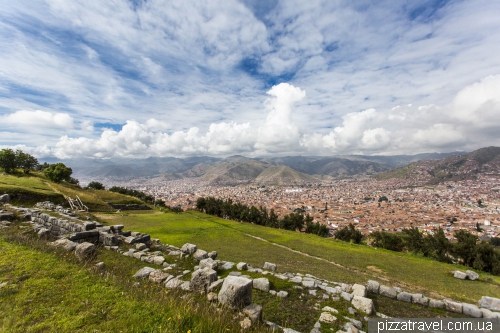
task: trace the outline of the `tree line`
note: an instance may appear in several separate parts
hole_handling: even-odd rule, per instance
[[[406,252],[427,257],[443,262],[451,263],[454,262],[459,263],[465,266],[491,273],[495,275],[500,275],[500,250],[494,245],[500,245],[500,240],[497,238],[492,238],[488,241],[480,241],[478,236],[471,233],[465,230],[458,230],[455,234],[456,242],[450,242],[446,237],[442,228],[438,228],[438,230],[432,234],[424,234],[414,227],[404,229],[399,233],[393,233],[381,231],[373,232],[369,237],[368,241],[373,246],[399,252]],[[335,234],[335,238],[345,241],[357,243],[361,243],[363,236],[360,231],[356,230],[353,224],[338,230]]]
[[[151,203],[154,204],[155,200],[154,196],[150,195],[148,195],[140,191],[129,189],[122,187],[114,186],[110,188],[109,187],[109,191],[116,192],[122,194],[129,195],[137,198],[145,202]]]
[[[40,164],[35,157],[20,150],[13,151],[12,149],[2,149],[0,152],[0,166],[6,173],[11,174],[17,173],[20,168],[24,174],[28,174],[32,171],[40,171],[50,180],[58,183],[62,181],[78,185],[79,181],[71,177],[73,170],[62,163],[48,164],[49,163]]]
[[[309,214],[305,215],[301,213],[291,213],[280,218],[272,208],[269,212],[266,208],[261,206],[257,208],[254,206],[249,206],[239,203],[233,203],[232,199],[219,199],[212,197],[199,197],[196,203],[196,209],[205,213],[223,218],[256,224],[280,229],[291,230],[297,230],[325,237],[329,235],[329,230],[326,226],[316,222],[313,222],[313,218]]]

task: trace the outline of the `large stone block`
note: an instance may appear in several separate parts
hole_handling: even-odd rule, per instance
[[[444,309],[445,307],[445,303],[443,301],[432,299],[430,299],[429,302],[429,307],[433,308]]]
[[[133,277],[136,278],[140,279],[144,279],[148,278],[151,273],[157,270],[151,267],[144,267],[135,273]]]
[[[364,312],[369,315],[373,313],[374,307],[373,302],[371,299],[364,297],[358,296],[354,296],[351,303],[355,308]]]
[[[86,261],[94,259],[97,254],[97,251],[95,245],[91,243],[85,242],[82,243],[77,245],[75,249],[75,256],[81,261]]]
[[[467,278],[467,274],[458,270],[454,272],[454,276],[455,278],[465,280]]]
[[[449,300],[444,300],[444,301],[446,308],[447,311],[458,313],[462,313],[463,306],[462,303]]]
[[[244,307],[252,303],[252,280],[242,277],[228,276],[224,281],[220,291],[218,295],[218,299],[221,303],[231,307]]]
[[[211,258],[207,258],[200,261],[199,266],[201,268],[207,268],[215,270],[217,270],[217,266],[218,266],[217,262],[215,261]]]
[[[266,292],[269,292],[270,288],[270,283],[268,279],[266,278],[258,278],[253,280],[253,288],[256,289]]]
[[[244,308],[243,308],[242,312],[251,319],[251,322],[254,323],[260,322],[262,319],[262,306],[257,304],[252,303]]]
[[[192,273],[191,281],[190,286],[193,291],[199,291],[197,292],[207,293],[210,285],[217,280],[217,272],[209,268],[202,268],[204,269],[199,269]]]
[[[484,296],[482,296],[482,297],[478,304],[479,306],[480,307],[495,311],[500,311],[500,299],[492,297]]]
[[[193,244],[187,243],[183,245],[180,250],[183,253],[188,254],[192,254],[196,252],[197,250],[197,246]]]
[[[352,295],[355,296],[359,296],[366,297],[367,292],[366,291],[366,287],[362,285],[358,284],[354,284],[352,287]]]
[[[481,318],[483,315],[480,309],[476,306],[472,304],[466,303],[462,303],[462,313],[465,315],[475,318]]]
[[[397,300],[400,301],[411,303],[412,301],[412,295],[410,293],[404,292],[402,292],[397,295]]]
[[[367,283],[367,291],[369,292],[378,294],[379,292],[380,285],[379,282],[373,280],[369,280]]]
[[[379,291],[380,295],[394,299],[397,297],[397,293],[395,289],[391,287],[383,285],[381,285],[379,289]]]
[[[205,251],[200,249],[196,249],[198,250],[193,254],[194,259],[195,259],[199,261],[203,260],[208,258],[208,253]]]
[[[154,282],[159,284],[164,282],[164,281],[171,275],[167,273],[162,271],[163,270],[155,270],[151,272],[148,277],[150,281]]]
[[[473,271],[469,270],[467,270],[466,273],[468,279],[473,280],[477,280],[479,278],[479,274]]]
[[[276,271],[277,267],[277,265],[272,263],[266,262],[265,261],[263,269],[270,271]]]
[[[428,298],[424,296],[421,294],[412,294],[412,302],[416,304],[425,305],[423,306],[428,306],[429,302]]]

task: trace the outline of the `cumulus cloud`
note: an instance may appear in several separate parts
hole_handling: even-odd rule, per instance
[[[130,119],[120,130],[104,129],[98,138],[62,136],[52,149],[46,146],[26,149],[35,154],[46,156],[49,152],[60,158],[90,156],[98,158],[121,157],[178,156],[203,155],[222,156],[240,153],[252,156],[282,154],[292,155],[297,154],[324,155],[358,153],[368,154],[397,153],[411,153],[476,149],[483,146],[500,144],[499,138],[485,142],[485,136],[492,129],[498,133],[500,126],[497,119],[500,109],[498,91],[500,75],[488,77],[459,91],[451,104],[440,106],[431,104],[418,106],[409,104],[384,110],[369,109],[345,114],[341,119],[341,123],[326,133],[319,133],[305,126],[299,126],[293,114],[300,114],[302,105],[297,106],[306,96],[306,91],[285,82],[274,86],[267,93],[270,97],[265,100],[263,109],[267,116],[263,124],[227,122],[212,123],[204,133],[197,126],[181,131],[168,132],[169,127],[167,123],[152,118],[142,123]],[[47,124],[59,124],[66,126],[73,125],[66,117],[46,113],[34,112],[27,115],[37,115]]]
[[[10,114],[3,116],[3,120],[5,123],[20,126],[33,126],[49,128],[58,128],[69,129],[73,128],[74,124],[73,118],[69,114],[65,113],[53,113],[39,110],[31,111],[24,110],[20,110]]]

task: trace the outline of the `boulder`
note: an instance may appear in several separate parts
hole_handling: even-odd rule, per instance
[[[445,305],[443,301],[432,299],[429,300],[429,304],[428,306],[432,308],[444,309],[445,307]]]
[[[468,279],[473,280],[477,280],[479,278],[479,274],[473,271],[469,270],[467,270],[466,273]]]
[[[0,202],[4,203],[8,203],[10,201],[10,197],[9,194],[2,194],[4,195],[0,195]]]
[[[215,260],[218,254],[216,251],[212,251],[208,253],[208,257],[214,260]]]
[[[276,264],[271,263],[267,262],[265,262],[264,265],[263,269],[265,270],[272,271],[276,271],[277,267]]]
[[[352,287],[352,295],[355,296],[359,296],[366,297],[367,292],[366,291],[366,287],[362,285],[358,284],[354,284]]]
[[[269,292],[270,288],[270,283],[268,279],[266,278],[258,278],[253,280],[253,288],[256,289],[266,292]]]
[[[197,249],[195,253],[193,255],[194,259],[199,261],[204,259],[208,258],[208,253],[206,251],[199,249]]]
[[[256,323],[261,321],[262,319],[262,306],[257,304],[253,303],[243,308],[242,312],[248,317],[250,318],[252,323]]]
[[[152,259],[154,264],[159,265],[163,265],[164,261],[165,263],[165,258],[162,256],[154,256]]]
[[[197,246],[193,244],[187,243],[183,245],[180,250],[183,253],[188,254],[192,254],[196,252],[197,250]]]
[[[444,300],[444,301],[446,308],[447,311],[458,313],[462,313],[462,309],[463,307],[462,303],[449,300]]]
[[[155,271],[155,269],[150,267],[143,267],[133,275],[134,278],[143,279],[144,279],[148,278],[151,273]]]
[[[319,319],[319,322],[324,323],[333,323],[338,319],[330,313],[328,312],[322,312]]]
[[[371,299],[364,297],[358,296],[354,296],[352,300],[352,304],[355,308],[364,312],[369,315],[373,313],[374,307],[373,302]]]
[[[351,300],[353,297],[353,295],[347,292],[343,291],[341,291],[340,296],[346,300],[348,301],[352,301]]]
[[[276,296],[278,297],[285,298],[288,296],[288,292],[284,291],[281,291],[277,292]]]
[[[495,313],[487,309],[481,308],[480,310],[482,313],[482,317],[488,319],[498,318],[497,317],[497,313]]]
[[[85,242],[84,243],[78,244],[75,249],[75,256],[81,261],[86,261],[94,259],[97,254],[97,251],[95,245],[91,243]]]
[[[224,279],[220,279],[212,283],[211,284],[208,289],[209,292],[216,290],[219,286],[223,283]]]
[[[210,285],[217,280],[217,272],[209,268],[202,268],[204,269],[199,269],[192,273],[191,282],[190,286],[192,290],[203,293],[207,293]]]
[[[155,270],[149,274],[149,280],[155,283],[157,283],[159,284],[164,282],[170,275],[167,273],[161,270]]]
[[[428,306],[429,301],[427,297],[426,297],[421,294],[412,294],[412,302],[416,304],[419,304],[424,306]]]
[[[303,278],[299,276],[297,276],[290,278],[289,281],[292,282],[300,284],[302,282]]]
[[[228,270],[233,268],[234,267],[234,263],[232,262],[223,262],[222,266],[219,268],[222,270]]]
[[[218,299],[221,303],[231,307],[244,307],[251,304],[252,298],[252,280],[242,277],[229,276],[225,278],[225,279],[218,295]]]
[[[239,262],[236,266],[238,270],[247,270],[248,268],[248,267],[247,263],[243,262]]]
[[[383,285],[381,285],[379,289],[379,291],[380,295],[394,299],[397,297],[397,294],[395,289],[391,287]]]
[[[467,274],[458,270],[454,272],[454,276],[455,278],[465,280],[467,278]]]
[[[500,311],[500,299],[492,297],[484,296],[483,295],[481,299],[478,303],[479,307],[488,309],[494,311]]]
[[[406,292],[402,292],[397,295],[397,300],[400,301],[411,303],[412,301],[412,294]]]
[[[217,262],[213,260],[213,259],[209,257],[209,258],[201,260],[199,264],[199,268],[204,269],[202,268],[207,268],[215,270],[217,270]]]
[[[322,308],[322,311],[327,311],[333,313],[338,314],[338,310],[337,310],[334,308],[327,306],[326,306]]]
[[[46,228],[41,228],[38,232],[37,234],[39,238],[46,239],[48,239],[50,236],[50,230]]]
[[[373,280],[369,280],[367,283],[366,288],[367,286],[367,291],[369,292],[378,294],[379,292],[380,285],[379,282]]]
[[[142,243],[136,243],[135,246],[136,249],[140,251],[141,251],[147,248],[146,244]]]
[[[462,303],[462,313],[465,315],[475,318],[482,318],[483,315],[481,310],[476,306],[472,304],[466,303]]]
[[[13,221],[14,219],[14,214],[10,212],[0,212],[0,221]]]
[[[180,287],[180,286],[185,282],[177,278],[171,278],[173,279],[168,280],[170,279],[165,280],[167,281],[165,285],[166,288],[169,289],[175,289]]]
[[[101,274],[105,272],[106,268],[105,263],[103,262],[100,262],[96,263],[93,267],[94,271]]]

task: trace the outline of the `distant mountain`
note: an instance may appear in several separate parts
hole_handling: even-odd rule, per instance
[[[326,177],[348,177],[356,175],[373,175],[393,169],[416,161],[440,159],[454,153],[427,153],[414,155],[378,156],[352,155],[336,156],[297,156],[250,158],[239,155],[232,156],[225,158],[217,158],[204,156],[183,158],[169,157],[152,157],[145,159],[119,158],[107,159],[78,159],[64,160],[50,159],[50,163],[62,162],[69,166],[73,169],[73,177],[78,179],[84,184],[91,181],[111,182],[116,181],[125,181],[142,178],[148,178],[160,181],[188,178],[197,178],[215,184],[235,184],[245,182],[254,182],[262,174],[263,179],[271,179],[271,176],[262,173],[272,167],[284,166],[299,172],[299,176],[290,174],[282,168],[276,179],[283,178],[285,182],[296,178],[300,182],[309,182]],[[399,169],[395,173],[399,175],[406,173]],[[276,169],[270,169],[269,174],[276,173]],[[387,173],[383,177],[393,177],[393,174]],[[309,179],[303,175],[313,176]],[[414,168],[411,163],[409,168]]]
[[[282,166],[271,166],[267,168],[254,179],[253,183],[272,185],[302,184],[309,183],[317,183],[319,180],[316,178],[311,176],[295,170],[289,167],[281,165]]]
[[[437,160],[427,160],[414,162],[406,166],[376,175],[376,179],[402,178],[431,184],[446,181],[452,181],[470,179],[476,178],[478,174],[488,175],[494,177],[500,177],[500,147],[485,147],[464,155],[453,155]]]

